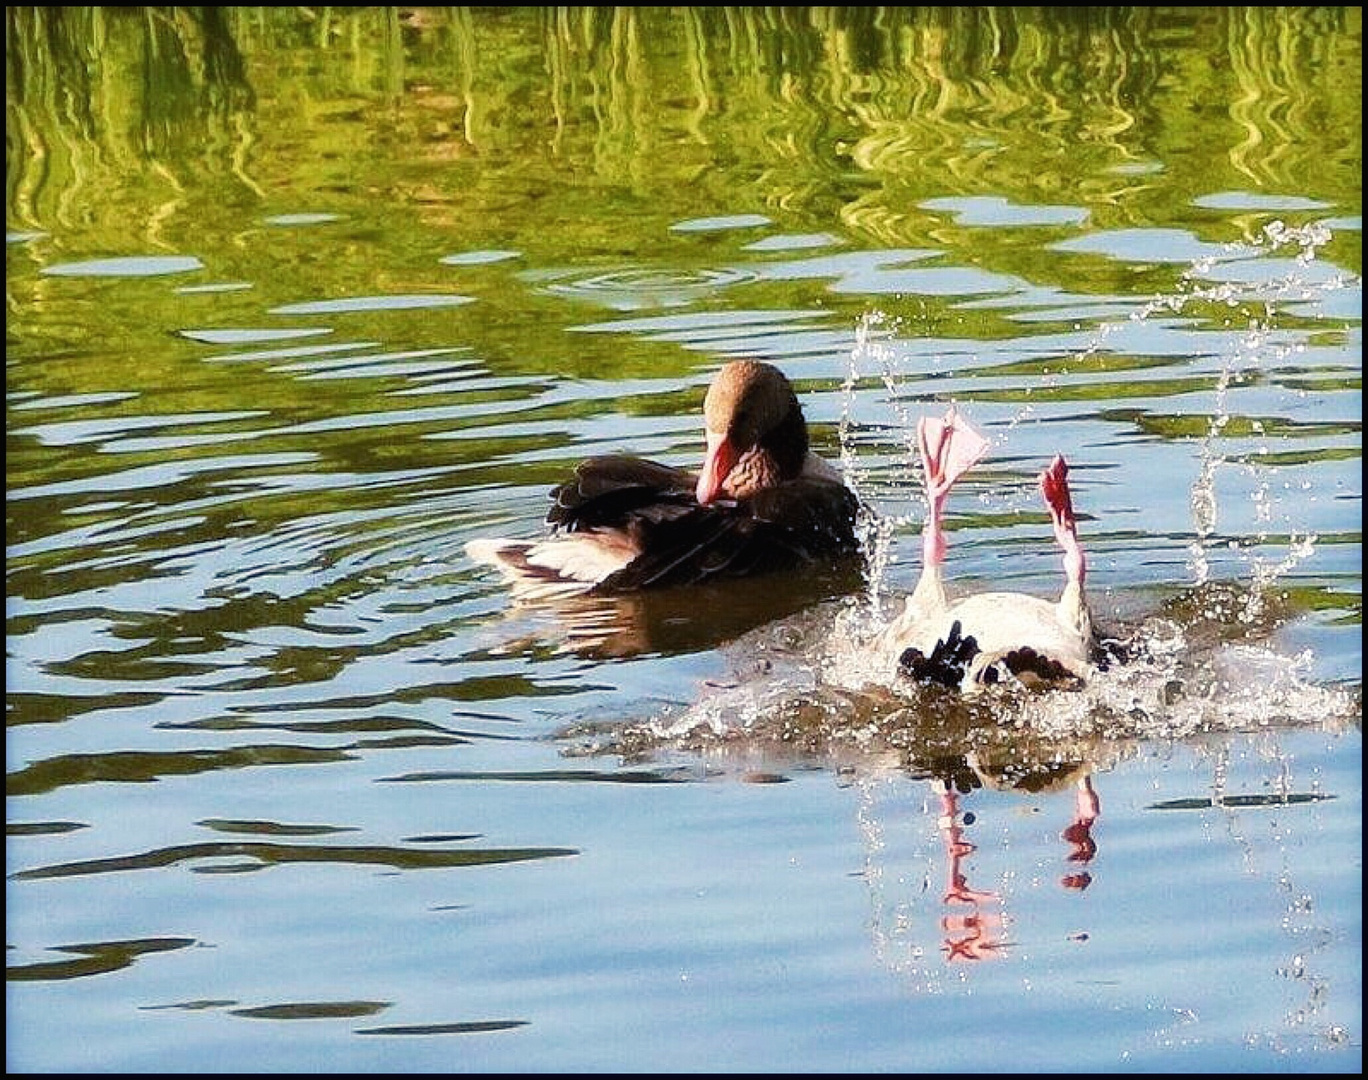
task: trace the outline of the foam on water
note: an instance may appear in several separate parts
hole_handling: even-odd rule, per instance
[[[857,599],[759,629],[727,648],[733,677],[707,686],[697,701],[682,709],[667,709],[636,731],[649,740],[700,747],[737,740],[814,751],[842,758],[896,751],[925,759],[1029,739],[1035,751],[1054,758],[1066,744],[1088,757],[1109,753],[1099,744],[1144,739],[1170,740],[1223,732],[1247,732],[1287,726],[1345,727],[1360,714],[1356,691],[1310,682],[1311,654],[1282,655],[1261,639],[1284,615],[1271,598],[1256,602],[1248,589],[1211,586],[1185,593],[1125,632],[1134,659],[1110,666],[1082,689],[1029,692],[1018,686],[994,685],[970,701],[937,686],[925,687],[892,675],[896,661],[878,647],[887,621]]]

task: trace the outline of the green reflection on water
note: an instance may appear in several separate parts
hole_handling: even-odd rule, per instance
[[[203,860],[234,858],[249,860],[239,865],[248,870],[299,862],[389,866],[401,870],[478,866],[527,860],[563,857],[578,854],[575,849],[553,847],[428,850],[377,845],[360,846],[288,844],[267,842],[213,842],[176,845],[129,855],[37,867],[10,874],[10,880],[30,880],[159,868]]]
[[[989,191],[1017,203],[1086,205],[1101,228],[1143,222],[1158,207],[1224,189],[1272,189],[1356,205],[1361,184],[1361,14],[1358,8],[534,8],[492,9],[104,8],[7,8],[7,211],[9,228],[102,224],[119,234],[137,220],[153,243],[213,225],[226,211],[276,213],[368,211],[373,227],[405,230],[414,209],[428,228],[457,224],[490,246],[615,257],[626,250],[616,216],[783,211],[838,221],[866,240],[900,244],[949,227],[920,200]],[[416,254],[432,240],[415,230],[406,240]],[[281,189],[311,205],[275,205]],[[528,204],[550,192],[553,204],[530,214]]]
[[[77,958],[6,967],[6,981],[38,981],[61,980],[109,973],[128,967],[144,955],[186,948],[197,944],[194,938],[173,937],[90,943],[54,947],[55,951],[77,954]]]

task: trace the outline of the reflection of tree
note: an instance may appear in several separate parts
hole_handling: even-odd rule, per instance
[[[1197,8],[1161,16],[1149,8],[605,8],[425,9],[365,8],[7,8],[9,205],[27,190],[36,221],[48,213],[35,187],[94,189],[97,170],[135,171],[154,159],[179,180],[197,162],[224,175],[246,177],[247,148],[266,136],[298,140],[326,109],[356,110],[355,124],[312,132],[312,169],[327,155],[396,146],[443,163],[472,153],[587,163],[598,180],[638,191],[694,185],[701,205],[806,206],[883,242],[923,241],[942,222],[915,209],[930,195],[996,193],[1025,204],[1071,199],[1130,221],[1150,196],[1151,180],[1113,171],[1128,164],[1162,164],[1166,191],[1209,192],[1214,184],[1280,182],[1298,190],[1314,177],[1357,190],[1361,158],[1358,8]],[[850,170],[861,181],[852,191],[833,193],[829,177]],[[1225,150],[1231,178],[1213,177],[1208,163]],[[738,191],[736,165],[754,163]],[[42,156],[47,166],[41,182],[30,175]]]
[[[201,162],[214,174],[242,176],[243,143],[250,131],[240,121],[256,104],[242,56],[223,8],[119,8],[97,7],[6,8],[7,126],[7,196],[11,219],[37,224],[68,222],[88,215],[128,187],[148,209],[143,216],[167,216]]]
[[[1302,133],[1316,123],[1314,111],[1322,106],[1310,85],[1296,73],[1319,68],[1345,88],[1361,86],[1361,59],[1351,64],[1326,47],[1333,22],[1328,9],[1307,9],[1301,14],[1305,26],[1325,28],[1327,34],[1288,34],[1273,10],[1252,6],[1231,8],[1225,21],[1226,49],[1233,87],[1227,100],[1230,119],[1239,129],[1229,148],[1229,162],[1255,186],[1289,184],[1296,189],[1295,170],[1300,163]],[[1327,145],[1323,151],[1338,157],[1342,149]],[[1355,147],[1352,154],[1359,161],[1360,148]]]
[[[204,7],[198,9],[203,31],[203,92],[212,110],[230,113],[240,110],[251,110],[255,105],[255,96],[247,79],[246,62],[238,47],[223,7]]]

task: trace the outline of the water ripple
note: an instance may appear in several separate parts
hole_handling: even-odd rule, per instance
[[[79,262],[55,264],[41,268],[41,273],[54,276],[87,277],[144,277],[191,272],[205,268],[204,264],[195,256],[124,256]]]
[[[264,842],[225,841],[175,845],[133,854],[36,867],[9,874],[10,880],[32,880],[115,873],[144,869],[157,869],[189,862],[229,858],[249,860],[245,865],[253,870],[293,863],[339,863],[355,865],[381,865],[403,870],[454,868],[572,856],[579,854],[575,849],[547,847],[434,850],[427,848],[406,848],[378,845],[311,845]]]
[[[299,302],[283,305],[269,309],[267,313],[275,315],[303,315],[407,310],[459,306],[475,302],[475,297],[453,294],[396,294],[347,297],[325,300]]]
[[[625,268],[567,281],[554,281],[541,287],[543,292],[563,298],[590,301],[617,310],[628,311],[659,307],[679,307],[693,304],[724,289],[756,280],[758,274],[745,268],[682,270],[639,268]]]

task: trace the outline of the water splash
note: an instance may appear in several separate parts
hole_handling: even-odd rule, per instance
[[[909,898],[928,892],[933,873],[932,860],[925,852],[916,851],[914,865],[900,868],[892,859],[887,835],[890,821],[894,816],[889,807],[899,808],[904,798],[904,778],[897,772],[851,774],[858,792],[857,819],[864,849],[864,861],[861,871],[869,897],[869,930],[876,961],[884,968],[904,979],[917,995],[943,993],[944,966],[921,939],[925,929],[918,926],[917,913]]]
[[[888,402],[896,413],[906,455],[900,466],[915,474],[920,472],[920,460],[916,450],[915,421],[901,401],[894,375],[894,352],[887,343],[891,330],[888,317],[879,310],[865,312],[857,323],[854,346],[849,354],[847,372],[843,387],[843,403],[839,429],[840,459],[846,481],[862,507],[856,529],[867,563],[865,600],[868,611],[877,611],[882,603],[887,573],[892,561],[896,533],[911,523],[912,515],[875,512],[876,501],[870,471],[861,461],[856,449],[858,427],[854,414],[858,386],[864,370],[876,370],[888,391]]]
[[[1041,741],[1047,755],[1060,745],[1085,743],[1095,753],[1099,742],[1190,737],[1208,733],[1257,731],[1279,726],[1338,726],[1356,718],[1361,704],[1355,689],[1314,684],[1310,652],[1284,657],[1269,645],[1275,631],[1295,616],[1275,584],[1315,553],[1316,535],[1306,529],[1287,529],[1287,550],[1270,557],[1265,550],[1276,521],[1265,444],[1242,459],[1219,449],[1234,418],[1260,438],[1263,425],[1231,416],[1228,393],[1303,346],[1280,342],[1273,326],[1277,300],[1306,298],[1306,283],[1295,274],[1271,286],[1201,280],[1221,258],[1194,261],[1174,292],[1154,297],[1129,314],[1131,320],[1191,313],[1210,303],[1256,312],[1219,366],[1210,418],[1197,443],[1198,468],[1188,497],[1194,532],[1188,550],[1189,584],[1154,613],[1116,628],[1132,660],[1107,669],[1081,691],[1031,694],[1010,686],[994,687],[973,703],[945,699],[899,679],[883,633],[890,623],[889,576],[897,534],[915,523],[912,514],[864,512],[859,524],[867,561],[865,592],[749,635],[728,648],[733,677],[711,687],[694,703],[647,724],[649,738],[707,745],[740,739],[819,751],[913,754],[1027,735]],[[865,508],[877,505],[888,455],[897,454],[898,499],[906,499],[909,475],[920,475],[914,423],[901,382],[896,320],[875,309],[859,320],[845,375],[839,433],[841,463],[848,483]],[[1251,475],[1257,533],[1250,542],[1226,541],[1248,571],[1235,581],[1220,582],[1213,573],[1220,512],[1216,478],[1230,468],[1243,468]],[[1273,221],[1258,243],[1269,251],[1294,244],[1297,268],[1311,264],[1331,234],[1320,224],[1294,229]],[[884,434],[868,418],[872,389],[882,386],[879,402],[895,419]],[[1098,324],[1083,352],[1100,352],[1125,323]],[[865,454],[871,430],[899,449]],[[1338,277],[1314,282],[1317,289],[1347,288],[1349,281]],[[1010,421],[1021,423],[1029,404]]]
[[[1275,973],[1287,982],[1288,997],[1294,1000],[1284,1017],[1289,1033],[1311,1032],[1331,1047],[1343,1041],[1345,1029],[1324,1019],[1332,982],[1322,969],[1335,941],[1320,923],[1313,894],[1293,881],[1287,845],[1294,840],[1283,819],[1277,817],[1266,823],[1273,845],[1259,842],[1247,834],[1238,800],[1228,798],[1231,746],[1225,743],[1214,752],[1212,766],[1212,806],[1222,809],[1220,819],[1228,836],[1240,854],[1243,871],[1252,883],[1263,883],[1282,909],[1280,926],[1290,953]],[[1267,764],[1272,773],[1263,778],[1269,799],[1290,799],[1295,793],[1290,761],[1274,739],[1253,744],[1254,754]],[[1284,1053],[1288,1048],[1285,1036],[1269,1032],[1260,1038]],[[1264,865],[1269,850],[1277,854],[1277,866]],[[1311,796],[1320,795],[1318,780],[1312,784]]]
[[[1225,408],[1226,393],[1231,379],[1231,367],[1223,366],[1218,379],[1215,392],[1215,408],[1206,434],[1202,441],[1199,452],[1199,470],[1190,492],[1189,503],[1193,518],[1195,536],[1188,548],[1189,557],[1188,566],[1194,585],[1201,586],[1208,582],[1210,574],[1207,546],[1216,526],[1218,508],[1215,487],[1215,472],[1223,460],[1214,447],[1214,441],[1229,421]]]
[[[1153,297],[1130,312],[1126,320],[1134,324],[1161,315],[1184,315],[1213,304],[1235,309],[1261,308],[1228,356],[1224,356],[1215,382],[1210,419],[1197,447],[1198,466],[1188,495],[1193,529],[1186,555],[1191,584],[1200,588],[1212,579],[1212,546],[1218,543],[1219,508],[1216,477],[1232,462],[1219,448],[1232,419],[1227,400],[1231,388],[1255,381],[1263,371],[1305,348],[1301,342],[1279,343],[1272,330],[1278,301],[1309,299],[1319,291],[1350,287],[1351,279],[1339,275],[1310,284],[1295,272],[1277,280],[1253,283],[1204,281],[1202,277],[1228,258],[1247,258],[1261,247],[1271,253],[1291,244],[1297,248],[1296,267],[1307,267],[1333,235],[1321,222],[1294,228],[1277,219],[1264,227],[1262,237],[1252,243],[1225,244],[1220,252],[1194,261],[1182,274],[1175,291]],[[894,412],[906,457],[898,466],[904,476],[921,474],[915,441],[916,422],[905,402],[896,346],[889,339],[895,326],[884,312],[872,309],[860,318],[848,362],[840,429],[841,459],[846,477],[864,506],[874,506],[871,471],[858,454],[859,428],[855,416],[856,392],[863,378],[877,378],[886,391],[882,401]],[[1268,472],[1257,460],[1270,452],[1262,443],[1242,466],[1251,475],[1256,518],[1264,526],[1249,544],[1225,543],[1247,564],[1256,583],[1265,589],[1314,552],[1315,536],[1291,527],[1290,554],[1269,564],[1257,553],[1269,540],[1275,500],[1271,493]],[[882,601],[896,533],[914,521],[910,514],[864,515],[860,528],[869,558],[868,589],[870,607],[876,611]],[[1073,359],[1083,360],[1106,351],[1109,341],[1126,322],[1102,321]],[[1032,418],[1036,407],[1025,401],[1005,423],[1008,431]],[[1047,387],[1058,379],[1048,371],[1041,377]],[[1264,433],[1258,420],[1248,421],[1255,434]],[[921,485],[914,486],[920,507]]]
[[[634,751],[667,745],[703,752],[738,746],[868,765],[891,753],[905,769],[972,752],[1008,753],[1025,768],[1069,757],[1090,762],[1110,758],[1131,742],[1186,740],[1205,735],[1268,731],[1286,727],[1338,731],[1355,722],[1362,706],[1354,689],[1316,684],[1310,677],[1312,654],[1282,655],[1268,645],[1267,637],[1288,614],[1270,603],[1258,625],[1248,623],[1249,591],[1242,587],[1210,586],[1185,593],[1124,631],[1133,659],[1102,671],[1082,689],[1036,692],[1009,685],[991,686],[972,699],[896,677],[894,659],[881,650],[879,639],[889,621],[852,597],[761,628],[724,649],[730,677],[711,681],[691,704],[671,707],[633,727],[628,741]]]
[[[1227,409],[1227,393],[1234,380],[1248,381],[1262,369],[1305,348],[1300,342],[1282,346],[1274,342],[1271,332],[1277,300],[1306,300],[1316,295],[1295,272],[1261,286],[1261,291],[1272,289],[1271,296],[1234,283],[1200,284],[1201,277],[1210,271],[1216,260],[1211,258],[1199,260],[1181,276],[1179,293],[1155,298],[1130,315],[1136,321],[1160,311],[1180,313],[1193,302],[1213,302],[1236,308],[1250,301],[1263,304],[1263,318],[1253,318],[1234,355],[1224,358],[1214,391],[1214,409],[1199,449],[1199,470],[1189,495],[1194,527],[1188,565],[1194,585],[1202,586],[1210,580],[1209,544],[1217,525],[1216,470],[1228,462],[1215,446],[1232,419]],[[1267,245],[1270,252],[1289,245],[1297,247],[1296,266],[1306,267],[1316,260],[1318,250],[1331,241],[1333,233],[1321,222],[1291,228],[1279,219],[1266,224],[1256,246]],[[1251,571],[1255,588],[1250,592],[1251,603],[1258,606],[1264,593],[1279,578],[1314,553],[1315,535],[1291,530],[1288,555],[1270,566],[1253,555]],[[1245,466],[1255,479],[1252,494],[1257,522],[1271,524],[1273,507],[1266,474],[1255,461]],[[1348,287],[1350,279],[1339,275],[1315,284],[1315,289],[1328,290]],[[1268,541],[1266,528],[1256,535],[1258,546]],[[1267,445],[1257,447],[1254,457],[1267,456]],[[1253,420],[1251,429],[1262,435],[1262,424]]]

